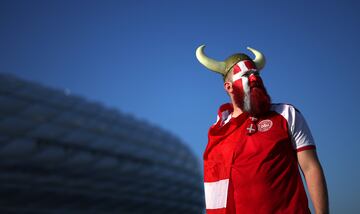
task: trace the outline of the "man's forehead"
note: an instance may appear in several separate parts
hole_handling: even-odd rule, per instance
[[[236,65],[235,64],[232,70],[233,74],[232,77],[232,81],[234,82],[242,78],[245,73],[249,71],[255,71],[257,70],[252,61],[248,60],[238,62]]]
[[[241,53],[236,53],[238,54],[234,54],[228,57],[225,61],[225,66],[226,64],[225,69],[226,71],[230,71],[236,64],[242,61],[250,60],[251,62],[251,58],[245,54]]]
[[[233,68],[233,74],[238,74],[236,73],[243,72],[241,73],[252,70],[256,70],[256,68],[254,64],[251,60],[244,60],[242,61],[241,61],[235,64]]]

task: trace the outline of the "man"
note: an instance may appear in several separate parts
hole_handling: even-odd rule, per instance
[[[254,60],[242,53],[232,55],[224,61],[217,61],[206,56],[203,51],[205,46],[201,45],[196,52],[197,58],[205,67],[222,75],[224,79],[224,87],[232,102],[222,105],[219,109],[216,123],[210,127],[208,144],[204,153],[204,179],[206,210],[208,214],[224,213],[228,214],[291,213],[310,213],[306,194],[300,174],[299,165],[305,178],[310,196],[317,214],[329,213],[327,189],[323,172],[316,153],[314,140],[304,118],[296,108],[288,104],[271,104],[271,100],[259,75],[260,70],[265,66],[265,59],[263,54],[253,48],[248,48],[255,56]]]

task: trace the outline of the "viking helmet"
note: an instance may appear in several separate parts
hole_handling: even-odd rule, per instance
[[[265,59],[264,55],[260,52],[256,50],[249,47],[246,48],[251,51],[255,56],[255,59],[253,60],[248,56],[246,54],[240,53],[234,54],[229,57],[224,61],[217,61],[208,57],[204,54],[204,51],[205,45],[202,45],[197,48],[196,52],[196,56],[200,63],[204,65],[208,69],[220,74],[221,74],[224,78],[234,65],[241,61],[245,60],[249,60],[253,62],[258,71],[259,71],[264,67],[265,63]]]

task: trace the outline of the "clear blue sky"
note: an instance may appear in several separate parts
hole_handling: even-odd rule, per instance
[[[261,74],[274,102],[292,103],[305,115],[318,145],[318,152],[327,176],[333,213],[356,213],[360,208],[359,136],[360,130],[360,118],[357,111],[360,107],[359,95],[360,87],[359,79],[360,21],[360,4],[355,1],[184,1],[147,1],[133,0],[111,1],[30,1],[0,0],[0,72],[12,73],[29,80],[33,80],[55,88],[68,89],[73,93],[135,115],[158,125],[181,137],[192,149],[200,159],[206,145],[208,128],[215,120],[217,107],[228,100],[222,88],[221,77],[208,71],[197,62],[194,52],[198,45],[207,44],[207,54],[220,60],[235,52],[246,51],[246,45],[261,50],[267,57],[267,65]]]

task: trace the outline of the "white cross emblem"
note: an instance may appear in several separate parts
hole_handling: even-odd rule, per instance
[[[249,126],[247,129],[249,133],[255,132],[255,129],[253,128],[253,124],[250,124],[250,128]]]

